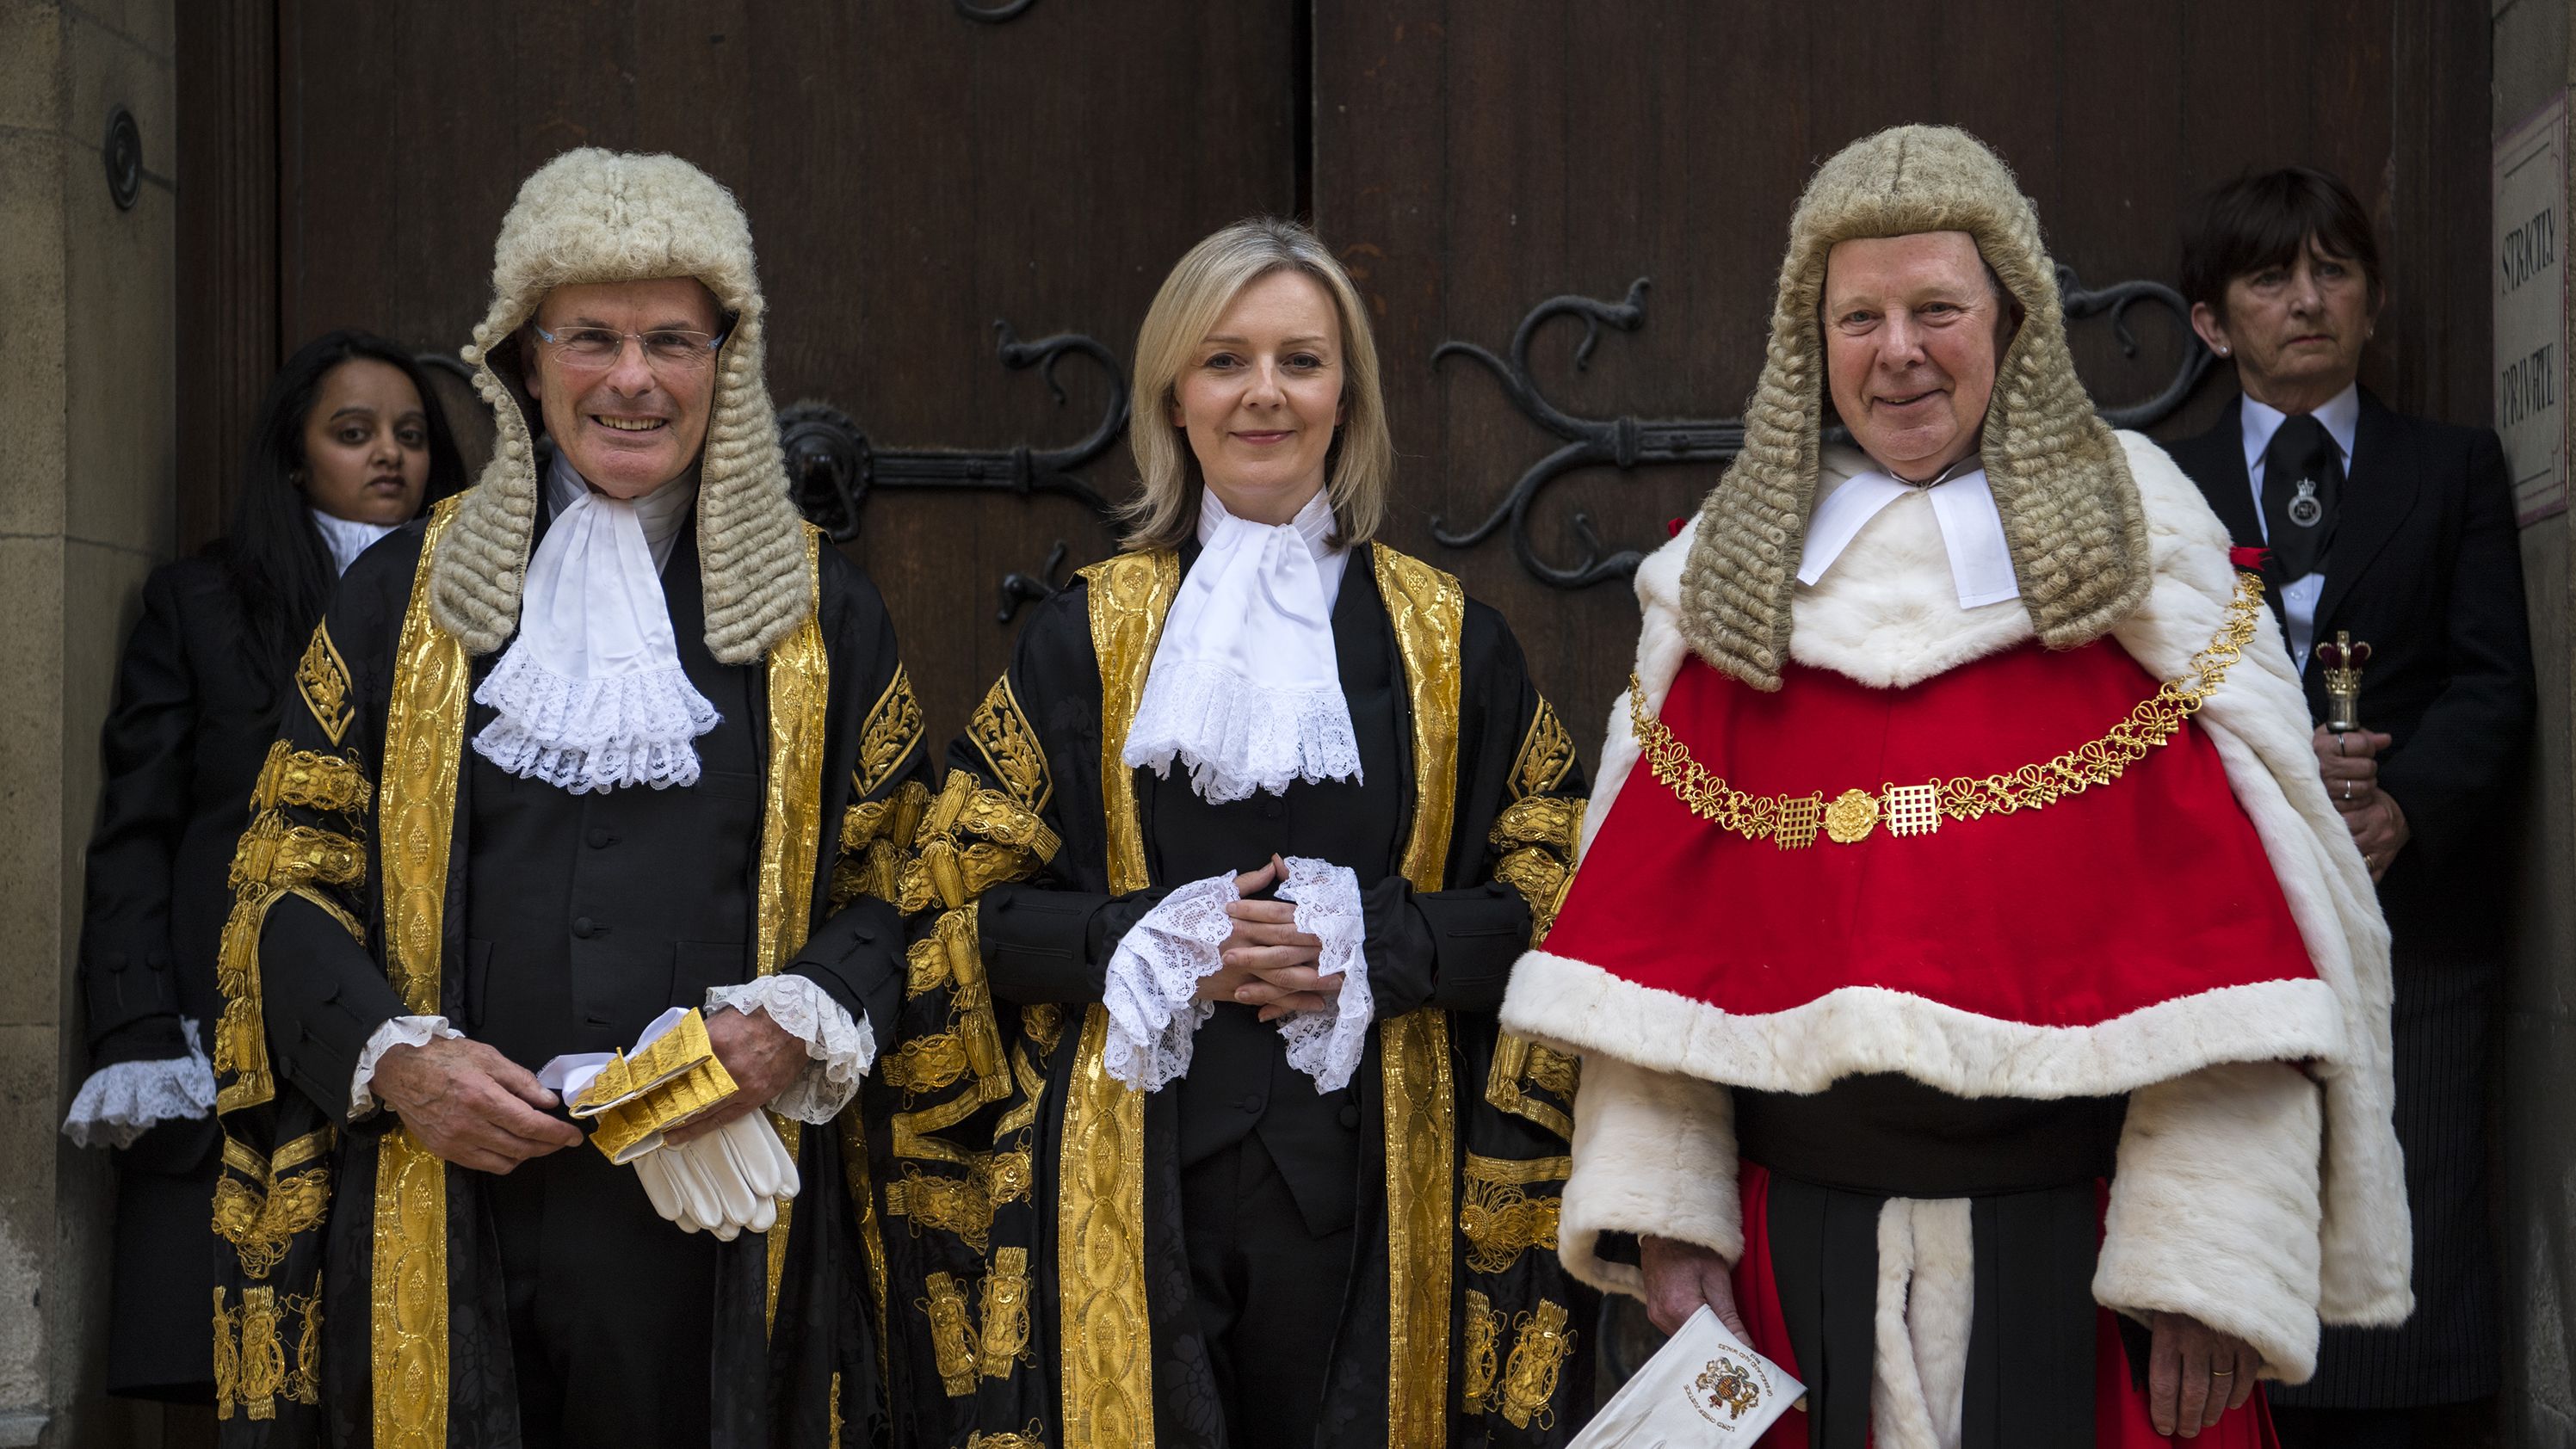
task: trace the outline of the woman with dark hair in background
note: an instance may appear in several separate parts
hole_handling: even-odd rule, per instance
[[[402,347],[368,333],[339,329],[310,342],[285,363],[262,403],[228,536],[199,554],[156,569],[143,586],[143,612],[123,655],[113,710],[102,732],[105,788],[89,855],[79,976],[93,1066],[62,1127],[75,1144],[115,1148],[121,1172],[106,1388],[108,1392],[180,1402],[211,1402],[213,1375],[208,1320],[213,1257],[205,1235],[216,1167],[215,1083],[199,1030],[217,1017],[216,947],[230,901],[226,872],[280,712],[337,578],[364,549],[464,483],[464,468],[429,380]],[[218,1203],[216,1225],[254,1233],[263,1203]]]
[[[2182,274],[2197,333],[2234,371],[2244,394],[2209,433],[2170,449],[2241,546],[2267,549],[2263,572],[2315,719],[2318,768],[2375,881],[2392,938],[2395,1115],[2413,1221],[2415,1313],[2401,1329],[2327,1328],[2310,1382],[2271,1390],[2275,1421],[2287,1449],[2365,1449],[2452,1442],[2432,1407],[2485,1398],[2498,1387],[2498,1306],[2487,1226],[2485,1100],[2497,975],[2509,916],[2513,803],[2535,701],[2513,496],[2496,434],[2394,413],[2356,381],[2387,285],[2367,212],[2339,179],[2296,166],[2238,179],[2207,194],[2185,215]],[[2370,645],[2355,729],[2330,729],[2326,669],[2341,637]]]

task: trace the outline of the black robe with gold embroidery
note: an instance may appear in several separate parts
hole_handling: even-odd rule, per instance
[[[1098,961],[1149,901],[1191,877],[1160,878],[1154,795],[1188,788],[1117,762],[1187,557],[1129,554],[1090,569],[1031,619],[1014,660],[951,749],[946,781],[921,825],[901,904],[917,914],[901,1040],[869,1087],[895,1329],[890,1388],[900,1442],[1090,1449],[1223,1445],[1226,1415],[1197,1324],[1180,1209],[1183,1081],[1152,1095],[1127,1088],[1104,1071]],[[1394,664],[1384,700],[1353,699],[1354,714],[1390,708],[1393,779],[1365,778],[1394,828],[1385,860],[1353,860],[1370,913],[1369,961],[1380,1014],[1341,1120],[1360,1140],[1355,1246],[1342,1319],[1328,1351],[1319,1439],[1333,1445],[1552,1445],[1570,1438],[1592,1398],[1588,1333],[1597,1299],[1566,1276],[1552,1249],[1576,1077],[1572,1061],[1498,1032],[1492,1010],[1513,957],[1552,916],[1582,812],[1580,765],[1499,615],[1467,600],[1456,579],[1379,545],[1353,553],[1334,628],[1378,631]],[[996,1001],[987,969],[1023,982],[1050,951],[1087,987]],[[1410,921],[1411,941],[1380,939],[1380,922]]]
[[[513,1314],[528,1314],[527,1283],[506,1282],[501,1214],[516,1211],[575,1259],[613,1240],[636,1246],[544,1284],[545,1293],[614,1292],[686,1255],[708,1286],[705,1363],[659,1362],[649,1341],[628,1374],[703,1383],[708,1443],[750,1446],[883,1442],[883,1295],[856,1103],[822,1129],[777,1119],[803,1185],[775,1231],[716,1247],[621,1201],[641,1188],[580,1145],[499,1178],[440,1163],[385,1111],[347,1121],[349,1083],[361,1044],[390,1015],[436,1013],[519,1059],[622,1044],[662,1004],[698,1005],[706,987],[778,972],[803,975],[889,1039],[902,976],[892,893],[925,795],[923,727],[880,600],[862,575],[808,532],[814,612],[761,662],[732,669],[701,656],[694,537],[684,535],[665,580],[685,664],[730,717],[700,743],[709,768],[696,787],[579,797],[502,776],[472,752],[468,737],[490,712],[469,697],[498,656],[473,659],[428,616],[426,567],[451,510],[444,508],[354,566],[306,655],[232,871],[236,901],[219,962],[226,1007],[215,1050],[225,1159],[214,1208],[218,1291],[212,1310],[222,1440],[230,1444],[520,1445],[524,1396],[549,1394],[552,1420],[581,1428],[581,1410],[512,1351]],[[589,918],[515,926],[615,853],[638,845],[610,882],[662,882],[683,918],[697,892],[723,890],[739,942],[661,940],[659,923]],[[534,961],[573,962],[574,997],[526,1005]],[[669,822],[723,821],[727,838],[670,839]],[[583,1214],[614,1198],[620,1211],[592,1233]],[[580,976],[583,946],[623,946]],[[555,1184],[529,1207],[531,1172]]]

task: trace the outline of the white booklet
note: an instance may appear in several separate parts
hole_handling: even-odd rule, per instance
[[[1705,1304],[1618,1392],[1566,1449],[1649,1449],[1716,1444],[1752,1445],[1777,1418],[1803,1401],[1804,1387],[1769,1360],[1742,1343]]]

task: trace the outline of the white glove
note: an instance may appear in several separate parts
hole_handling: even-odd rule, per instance
[[[763,1114],[751,1113],[686,1144],[666,1144],[633,1160],[635,1168],[658,1213],[688,1232],[707,1231],[729,1243],[745,1228],[763,1234],[775,1225],[779,1202],[793,1199],[801,1185],[795,1164]]]

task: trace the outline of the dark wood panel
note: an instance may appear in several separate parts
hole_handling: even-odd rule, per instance
[[[1523,418],[1479,368],[1426,365],[1439,341],[1464,337],[1500,351],[1531,305],[1569,291],[1616,301],[1634,276],[1654,278],[1641,330],[1604,334],[1587,368],[1574,365],[1580,326],[1563,322],[1534,349],[1540,383],[1552,401],[1583,416],[1735,416],[1755,380],[1789,211],[1816,163],[1854,138],[1902,121],[1959,123],[1996,145],[2036,204],[2052,253],[2093,285],[2174,275],[2177,209],[2194,192],[2248,168],[2307,161],[2341,173],[2390,228],[2394,264],[2426,278],[2418,303],[2392,313],[2364,376],[2402,406],[2484,407],[2483,316],[2463,250],[2483,246],[2482,119],[2483,31],[2464,20],[2400,15],[2394,0],[2253,0],[2223,9],[2189,0],[2152,0],[2108,10],[2064,0],[1971,0],[1937,7],[1886,0],[1825,0],[1803,7],[1604,5],[1557,0],[1316,0],[1316,221],[1357,270],[1376,310],[1403,473],[1392,539],[1459,573],[1512,618],[1543,685],[1576,716],[1597,721],[1623,683],[1633,642],[1634,600],[1619,584],[1566,593],[1530,579],[1501,535],[1466,550],[1435,543],[1428,519],[1477,517],[1557,441]],[[1613,544],[1651,548],[1717,477],[1715,467],[1600,468],[1555,484],[1533,511],[1532,539],[1560,563],[1579,555],[1569,522],[1580,507]],[[2074,327],[2077,365],[2098,397],[2124,403],[2154,395],[2186,354],[2188,334],[2158,309],[2137,309],[2133,356],[2100,318]],[[2155,431],[2168,438],[2207,426],[2231,390],[2221,379]]]
[[[276,103],[276,33],[273,0],[205,0],[176,9],[178,51],[189,59],[177,69],[178,236],[187,274],[178,291],[176,388],[179,436],[186,440],[187,469],[178,482],[179,549],[192,552],[223,532],[261,393],[279,357],[277,294],[278,117]]]
[[[1190,242],[1234,217],[1293,204],[1292,4],[1206,6],[1193,0],[1128,0],[1112,21],[1082,5],[1042,4],[1003,26],[970,22],[948,6],[611,0],[537,7],[473,0],[430,6],[349,8],[280,0],[285,147],[282,327],[290,338],[353,322],[447,350],[460,344],[487,304],[492,238],[522,177],[575,144],[675,151],[732,186],[750,214],[771,310],[769,378],[776,400],[827,399],[854,415],[877,445],[1007,446],[1068,442],[1090,430],[1109,393],[1078,359],[1062,366],[1063,406],[1034,375],[1007,373],[995,359],[992,322],[1006,318],[1026,337],[1089,331],[1125,359],[1154,286]],[[1005,663],[1012,632],[995,623],[996,583],[1006,570],[1036,571],[1059,537],[1079,564],[1107,555],[1113,538],[1078,505],[1059,499],[878,493],[853,548],[888,596],[931,719],[950,729]],[[1124,494],[1132,473],[1121,449],[1091,473],[1104,492]]]

